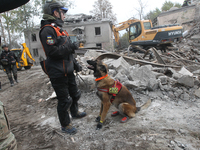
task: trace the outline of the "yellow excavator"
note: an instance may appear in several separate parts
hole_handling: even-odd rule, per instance
[[[130,45],[137,46],[139,46],[144,49],[148,49],[151,47],[159,48],[164,49],[172,43],[181,39],[182,37],[183,27],[177,24],[165,25],[154,27],[153,26],[151,20],[145,20],[131,19],[124,22],[119,23],[118,26],[113,25],[112,27],[112,31],[113,31],[116,43],[119,45],[119,31],[126,29],[128,29],[129,37],[129,41]]]
[[[23,66],[25,69],[30,69],[33,65],[33,61],[35,61],[35,60],[32,56],[30,52],[28,46],[27,48],[26,43],[22,43],[23,49],[17,48],[11,49],[11,52],[12,50],[15,54],[17,58],[18,56],[19,62],[16,62],[16,64],[17,70],[21,70]]]

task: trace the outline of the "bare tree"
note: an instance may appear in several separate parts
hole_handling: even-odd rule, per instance
[[[110,0],[99,0],[95,1],[95,2],[93,6],[95,8],[91,11],[90,12],[95,18],[96,16],[96,18],[101,20],[105,18],[110,19],[114,24],[117,20],[116,18],[116,14],[113,14],[112,10],[112,6],[110,2],[108,1]]]
[[[140,21],[142,19],[143,19],[144,14],[144,10],[147,5],[147,4],[142,2],[142,0],[138,0],[139,6],[139,8],[135,8],[135,9],[138,13]]]
[[[4,44],[6,40],[5,40],[4,27],[2,21],[2,16],[0,14],[0,23],[1,31],[1,35],[3,42]]]

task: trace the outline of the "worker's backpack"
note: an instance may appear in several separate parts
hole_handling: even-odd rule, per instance
[[[17,150],[17,145],[16,140],[14,134],[10,131],[10,127],[8,121],[5,111],[5,109],[3,104],[0,100],[0,150]]]

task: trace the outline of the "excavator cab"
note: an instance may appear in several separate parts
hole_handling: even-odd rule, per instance
[[[129,39],[132,40],[133,40],[139,36],[140,36],[141,32],[142,34],[141,26],[140,22],[137,22],[135,23],[130,26],[130,29],[129,34],[130,32]]]

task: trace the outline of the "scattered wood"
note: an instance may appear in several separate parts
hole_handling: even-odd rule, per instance
[[[119,59],[117,58],[122,57],[128,62],[132,65],[137,64],[144,65],[148,65],[148,64],[153,66],[156,67],[170,67],[176,69],[180,69],[181,67],[182,66],[169,65],[161,64],[147,61],[143,60],[135,59],[131,57],[125,56],[119,55],[121,54],[111,53],[107,53],[103,54],[96,58],[96,60],[102,60],[106,58]]]

